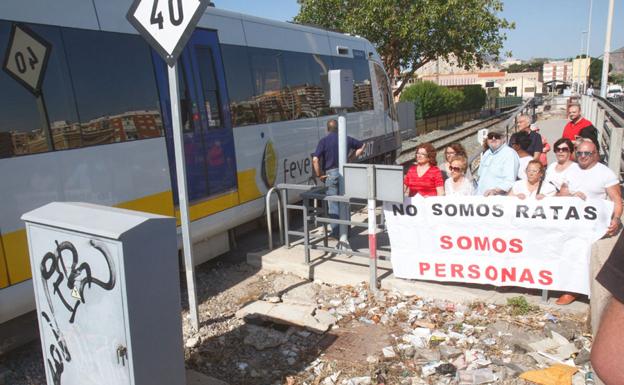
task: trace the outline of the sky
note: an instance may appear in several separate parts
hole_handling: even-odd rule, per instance
[[[516,23],[516,30],[506,31],[507,38],[503,52],[511,51],[514,58],[525,60],[538,57],[561,58],[573,57],[581,52],[585,53],[587,34],[582,33],[588,30],[590,0],[504,0],[504,9],[500,16]],[[281,21],[291,21],[300,10],[296,0],[212,0],[218,8],[224,9]],[[607,17],[609,0],[593,0],[589,48],[590,55],[595,57],[603,55],[604,49]],[[615,0],[611,45],[611,51],[624,46],[624,0]]]

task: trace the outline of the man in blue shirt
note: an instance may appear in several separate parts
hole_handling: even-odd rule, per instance
[[[517,178],[519,166],[519,158],[516,152],[504,143],[500,133],[490,132],[487,136],[487,144],[489,148],[482,156],[478,173],[479,177],[476,194],[485,196],[496,195],[506,195],[513,185]]]
[[[327,189],[326,195],[338,195],[338,189],[339,171],[338,167],[339,163],[338,154],[338,122],[334,119],[330,119],[327,123],[327,128],[328,134],[320,140],[314,153],[312,154],[313,158],[313,166],[316,177],[323,181]],[[351,150],[355,150],[355,157],[360,156],[365,148],[363,143],[349,136],[347,138],[347,152]],[[329,202],[329,217],[335,219],[339,219],[339,206],[338,202]],[[339,226],[336,224],[331,224],[331,236],[335,238],[339,238]]]

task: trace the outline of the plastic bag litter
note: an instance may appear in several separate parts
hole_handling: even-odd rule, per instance
[[[457,376],[459,381],[459,385],[476,385],[489,383],[497,380],[496,376],[491,369],[487,368],[481,368],[483,369],[469,370],[461,370],[457,372]]]
[[[572,385],[572,376],[579,370],[575,367],[560,364],[556,364],[546,369],[529,371],[520,374],[520,378],[542,385]]]

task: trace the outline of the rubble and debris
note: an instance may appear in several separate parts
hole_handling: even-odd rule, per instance
[[[524,306],[522,299],[506,306],[484,303],[462,304],[403,295],[397,292],[380,290],[371,294],[366,283],[353,286],[332,286],[316,282],[307,282],[287,274],[260,272],[249,276],[244,267],[233,267],[227,273],[217,270],[198,275],[198,287],[214,287],[214,282],[226,282],[239,271],[241,278],[225,287],[211,289],[212,295],[199,306],[203,322],[199,331],[193,331],[188,320],[184,320],[185,356],[187,368],[232,384],[311,385],[382,385],[457,384],[464,385],[499,384],[518,385],[535,374],[542,377],[556,371],[536,372],[548,367],[557,368],[562,364],[575,365],[580,371],[575,375],[570,371],[563,377],[583,385],[592,340],[587,333],[584,315],[557,312],[557,308],[544,308],[534,305]],[[46,382],[44,373],[34,381],[13,381],[12,367],[8,367],[9,373],[6,383],[28,385]],[[39,349],[37,359],[41,367]],[[524,307],[518,315],[518,306]]]

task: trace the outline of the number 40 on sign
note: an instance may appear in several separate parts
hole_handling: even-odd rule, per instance
[[[127,19],[170,66],[174,65],[179,55],[185,46],[202,14],[210,2],[209,0],[135,0],[127,15]]]

